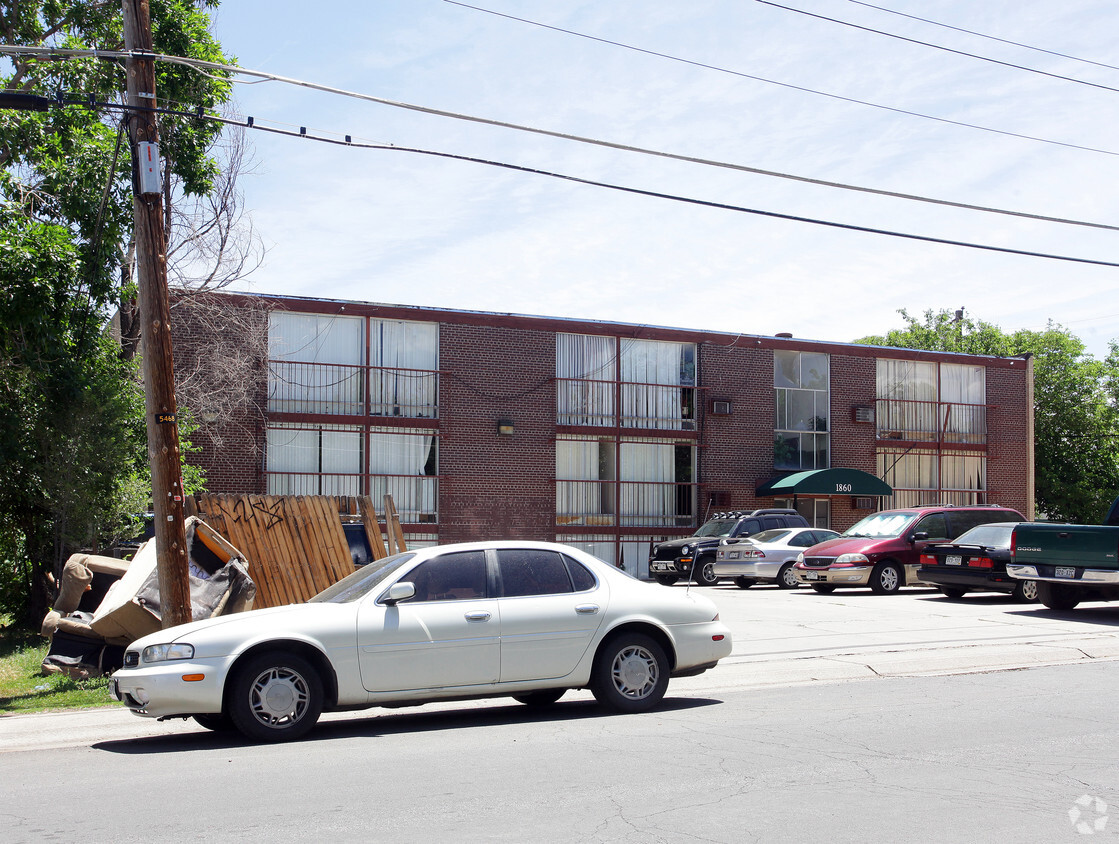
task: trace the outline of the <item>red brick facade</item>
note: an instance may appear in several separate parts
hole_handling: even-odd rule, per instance
[[[1014,507],[1032,517],[1031,396],[1027,361],[868,347],[855,345],[594,322],[331,301],[230,295],[220,298],[232,309],[251,304],[265,325],[267,308],[439,323],[438,421],[432,422],[438,434],[438,524],[422,526],[442,542],[501,537],[552,539],[572,532],[556,524],[556,437],[566,431],[557,425],[556,337],[559,332],[696,343],[697,396],[696,431],[624,431],[620,434],[696,442],[696,521],[713,509],[743,509],[773,505],[772,499],[755,497],[755,487],[774,476],[774,351],[778,349],[828,354],[830,401],[830,464],[877,474],[875,423],[856,420],[856,408],[875,408],[877,357],[983,365],[986,369],[987,434],[985,447],[988,502]],[[206,471],[209,491],[227,493],[266,491],[267,366],[260,354],[244,363],[253,376],[252,398],[216,422],[204,422],[194,441],[203,450],[192,459]],[[213,322],[192,321],[189,308],[176,309],[172,315],[177,368],[203,365],[215,346]],[[866,514],[850,495],[831,498],[831,526],[841,530]],[[597,529],[593,532],[622,539],[690,533],[687,528],[649,530]],[[513,435],[498,434],[498,420],[512,421]],[[731,412],[713,412],[715,402],[729,402]],[[366,419],[326,420],[358,424],[383,424]]]

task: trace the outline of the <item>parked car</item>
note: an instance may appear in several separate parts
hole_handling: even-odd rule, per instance
[[[919,579],[937,586],[944,596],[956,600],[973,591],[990,591],[1008,593],[1020,602],[1032,602],[1038,599],[1037,581],[1014,580],[1007,572],[1006,564],[1011,561],[1011,543],[1016,521],[981,525],[964,533],[952,543],[926,545],[920,557]]]
[[[736,511],[716,513],[690,537],[676,539],[654,544],[650,550],[649,569],[651,576],[663,585],[671,586],[681,579],[694,580],[698,585],[713,586],[719,581],[713,570],[718,547],[721,539],[749,536],[768,529],[788,527],[811,527],[806,519],[793,509],[769,508],[750,511]]]
[[[800,583],[793,568],[799,554],[807,548],[838,536],[838,532],[826,529],[810,528],[785,528],[766,530],[745,538],[729,538],[721,540],[716,555],[713,574],[718,578],[732,578],[739,588],[749,588],[759,581],[774,582],[781,588],[796,588]]]
[[[794,569],[800,582],[809,583],[817,592],[830,593],[838,587],[868,586],[877,594],[893,593],[903,586],[923,585],[917,574],[923,549],[931,542],[949,542],[979,524],[994,522],[1021,522],[1025,518],[1013,509],[990,505],[978,506],[930,506],[881,511],[862,519],[838,537],[808,549],[799,557]]]
[[[502,541],[439,546],[400,553],[364,566],[305,603],[259,610],[169,628],[136,640],[125,652],[124,667],[113,674],[110,692],[136,714],[154,718],[191,717],[208,729],[236,728],[255,741],[296,739],[312,728],[323,711],[507,695],[532,706],[553,703],[569,688],[589,688],[601,704],[620,712],[644,711],[662,700],[670,677],[700,674],[731,653],[731,635],[708,598],[642,582],[576,548],[551,543]]]

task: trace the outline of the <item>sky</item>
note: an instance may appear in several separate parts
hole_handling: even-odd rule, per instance
[[[1008,249],[1119,263],[1119,232],[1041,221],[831,187],[477,123],[272,81],[237,85],[231,115],[307,134],[471,157],[631,189],[624,191],[452,158],[341,146],[253,131],[248,133],[256,165],[239,180],[253,224],[267,251],[263,266],[237,288],[260,293],[572,318],[846,342],[904,325],[898,311],[957,310],[1010,331],[1062,324],[1100,358],[1119,333],[1119,268],[933,243],[747,213],[743,209]],[[1119,66],[1113,50],[1119,31],[1119,5],[1109,0],[832,0],[576,0],[472,0],[472,7],[443,0],[342,0],[319,7],[283,0],[228,0],[213,13],[215,36],[241,67],[410,105],[664,153],[864,188],[1084,222],[1119,225]],[[701,201],[709,205],[639,194],[635,190]]]

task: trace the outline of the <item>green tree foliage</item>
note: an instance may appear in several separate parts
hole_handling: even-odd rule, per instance
[[[1044,331],[1020,330],[1008,334],[991,323],[958,316],[952,311],[926,311],[920,320],[901,310],[906,326],[879,336],[864,337],[854,342],[894,347],[1004,356],[1032,355],[1034,365],[1036,502],[1040,517],[1084,523],[1099,523],[1119,490],[1119,348],[1113,341],[1109,356],[1101,362],[1086,352],[1083,342],[1065,328],[1051,322]]]
[[[125,529],[128,517],[145,509],[150,490],[142,392],[136,367],[108,337],[108,318],[121,302],[131,298],[132,162],[121,110],[89,106],[54,107],[45,112],[0,110],[0,609],[36,622],[52,596],[46,576],[78,548],[98,549]],[[77,2],[73,0],[0,0],[0,36],[5,44],[123,50],[121,2]],[[123,62],[95,58],[41,60],[23,56],[0,63],[0,82],[6,90],[121,104],[126,84]],[[220,125],[196,118],[160,117],[161,153],[186,193],[206,194],[219,172],[209,152]],[[150,0],[155,51],[226,63],[208,29],[207,0]],[[213,109],[229,97],[229,82],[176,64],[157,64],[157,92],[160,103]],[[200,483],[197,473],[185,467],[184,482]]]

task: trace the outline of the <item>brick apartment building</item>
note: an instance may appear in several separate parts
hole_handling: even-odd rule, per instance
[[[999,503],[1033,516],[1032,375],[1030,360],[931,352],[649,326],[318,299],[216,294],[209,302],[256,327],[260,345],[247,369],[250,400],[218,418],[203,419],[194,438],[211,493],[370,495],[377,504],[391,492],[411,545],[510,536],[573,543],[645,577],[649,542],[689,534],[712,511],[794,505],[814,524],[842,530],[873,510],[924,503]],[[177,368],[205,367],[218,344],[221,320],[197,319],[192,307],[175,307],[172,320]],[[766,484],[795,473],[828,469],[858,470],[855,483],[824,490],[805,482],[781,498],[766,493]],[[894,495],[865,494],[856,479],[863,472],[888,483]]]

